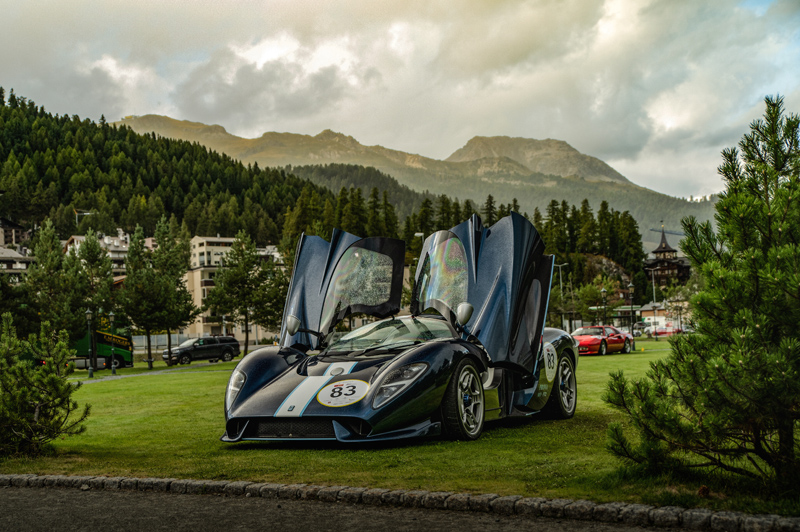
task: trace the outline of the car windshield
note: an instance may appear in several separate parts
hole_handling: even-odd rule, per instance
[[[431,250],[422,267],[416,289],[416,296],[420,304],[421,312],[431,307],[444,314],[442,305],[454,313],[459,304],[467,301],[467,294],[468,282],[466,253],[462,244],[456,235],[447,231],[440,231],[434,235],[431,245]]]
[[[571,334],[574,336],[579,336],[583,335],[590,336],[600,336],[603,334],[602,327],[583,327],[585,328],[580,328],[576,330]]]
[[[191,338],[184,341],[180,344],[179,343],[179,347],[188,347],[192,345],[193,345],[196,340],[195,338]]]
[[[400,319],[392,318],[368,324],[344,335],[331,343],[325,352],[359,351],[369,349],[387,349],[435,339],[446,339],[455,337],[453,331],[444,320],[437,319],[408,317]]]

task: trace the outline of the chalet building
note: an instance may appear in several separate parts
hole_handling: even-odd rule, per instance
[[[688,258],[684,257],[678,257],[678,251],[670,246],[667,240],[663,225],[662,228],[661,241],[656,249],[652,251],[654,258],[645,261],[645,269],[648,274],[648,280],[654,281],[656,285],[663,287],[667,287],[674,281],[682,285],[686,283],[690,276],[690,262]]]
[[[106,250],[112,263],[113,276],[125,275],[125,260],[127,256],[130,238],[121,228],[117,230],[117,235],[113,236],[98,234],[98,240],[101,247]],[[77,250],[85,240],[85,236],[79,235],[72,235],[64,244],[64,253],[68,253],[73,246]]]
[[[30,256],[25,256],[14,250],[2,247],[0,247],[0,274],[20,275],[26,273],[26,272],[30,265],[35,259]]]
[[[22,242],[24,229],[23,227],[5,218],[0,218],[0,245],[9,248],[15,247]]]
[[[215,285],[214,277],[219,267],[224,264],[224,259],[235,239],[231,237],[208,237],[196,236],[191,239],[191,248],[190,269],[186,272],[185,280],[188,290],[192,295],[195,306],[202,307],[208,294]],[[240,340],[244,340],[244,332],[242,327],[223,322],[222,317],[212,315],[210,311],[205,311],[196,321],[188,326],[183,332],[193,337],[224,334],[233,335]],[[263,260],[282,261],[275,245],[257,249]],[[260,339],[275,334],[255,325],[251,325],[249,340],[256,343]]]

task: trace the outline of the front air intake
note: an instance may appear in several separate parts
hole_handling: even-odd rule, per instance
[[[242,437],[244,439],[336,439],[332,422],[330,418],[253,418],[248,424]]]

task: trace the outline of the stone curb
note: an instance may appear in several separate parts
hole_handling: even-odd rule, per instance
[[[775,515],[753,515],[744,513],[675,507],[657,507],[641,504],[613,503],[599,504],[585,500],[530,498],[484,494],[377,489],[343,486],[323,486],[296,484],[253,483],[246,481],[216,481],[206,480],[48,475],[19,474],[15,475],[0,474],[0,487],[70,488],[84,490],[151,491],[184,494],[212,494],[230,497],[259,497],[273,499],[291,499],[314,500],[332,503],[361,504],[395,507],[408,507],[494,513],[500,515],[517,515],[534,518],[542,517],[588,521],[617,522],[638,526],[679,528],[717,532],[800,532],[800,517],[783,517]]]

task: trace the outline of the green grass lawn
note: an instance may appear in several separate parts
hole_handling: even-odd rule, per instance
[[[507,420],[488,424],[482,437],[476,442],[454,442],[438,439],[399,443],[350,446],[336,443],[270,442],[224,444],[218,440],[224,431],[223,398],[228,378],[236,362],[185,366],[166,371],[149,371],[140,367],[118,371],[120,375],[137,375],[130,378],[102,379],[109,371],[98,372],[93,382],[87,382],[77,394],[79,402],[93,405],[85,434],[56,441],[51,454],[34,459],[12,457],[0,462],[0,473],[68,474],[211,479],[415,489],[581,499],[603,502],[617,500],[798,514],[798,505],[754,499],[750,492],[724,480],[702,482],[684,478],[644,478],[619,468],[619,462],[605,450],[607,423],[623,419],[600,400],[610,371],[621,369],[629,376],[644,375],[651,361],[668,354],[669,342],[637,341],[637,351],[631,354],[581,358],[577,370],[579,385],[577,414],[569,421],[555,421],[532,418]],[[702,500],[694,494],[703,482],[711,487],[713,496]],[[86,371],[76,373],[79,379],[86,379]]]

